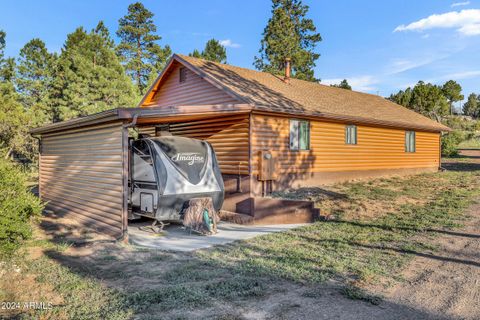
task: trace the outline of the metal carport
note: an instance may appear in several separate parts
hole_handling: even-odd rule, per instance
[[[223,114],[245,114],[251,112],[252,106],[244,104],[230,104],[228,105],[203,105],[154,108],[119,108],[67,121],[55,123],[31,130],[31,134],[39,138],[40,142],[39,171],[39,191],[41,199],[47,202],[47,208],[65,216],[82,225],[98,230],[116,238],[121,238],[126,235],[128,211],[128,127],[213,118]]]

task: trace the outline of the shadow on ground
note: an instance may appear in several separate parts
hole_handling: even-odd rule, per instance
[[[108,287],[122,292],[125,298],[125,307],[133,309],[134,313],[139,319],[152,317],[168,319],[174,316],[189,319],[203,318],[208,319],[329,319],[450,319],[447,317],[388,301],[380,301],[379,305],[374,305],[368,297],[361,295],[352,299],[345,296],[345,288],[337,283],[331,282],[316,285],[295,283],[281,279],[250,274],[234,264],[228,267],[203,260],[194,254],[161,252],[149,250],[133,251],[113,245],[106,245],[79,249],[72,255],[52,250],[45,252],[47,256],[65,266],[82,277],[97,279]]]

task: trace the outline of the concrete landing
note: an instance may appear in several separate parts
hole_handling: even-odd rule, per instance
[[[134,245],[167,251],[182,251],[187,252],[211,247],[217,245],[221,245],[233,242],[239,240],[249,239],[257,236],[284,231],[294,228],[306,225],[305,224],[260,225],[262,226],[252,225],[240,225],[224,222],[220,222],[218,226],[218,234],[210,236],[204,236],[187,232],[182,225],[170,225],[165,228],[163,233],[159,235],[140,230],[139,227],[149,225],[151,222],[143,222],[130,224],[128,228],[129,242]]]

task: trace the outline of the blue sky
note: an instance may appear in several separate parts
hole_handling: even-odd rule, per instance
[[[465,94],[472,92],[480,93],[480,0],[421,0],[321,1],[303,0],[310,6],[309,17],[313,19],[323,39],[318,48],[320,55],[315,72],[324,83],[337,82],[346,77],[356,90],[386,95],[422,80],[438,83],[453,79],[461,83]],[[228,63],[253,69],[253,57],[257,54],[263,29],[270,15],[270,1],[249,0],[237,1],[204,0],[200,1],[162,1],[144,0],[144,5],[155,14],[154,19],[158,27],[158,32],[163,38],[160,44],[169,44],[175,52],[187,54],[195,48],[201,49],[207,40],[213,37],[224,41],[228,48]],[[114,0],[109,1],[79,0],[71,1],[49,0],[41,1],[3,0],[0,4],[0,29],[7,31],[7,55],[16,56],[20,48],[32,38],[38,37],[44,40],[51,51],[60,51],[67,34],[80,25],[90,30],[100,19],[104,21],[113,34],[117,27],[118,19],[126,13],[128,4],[134,1]]]

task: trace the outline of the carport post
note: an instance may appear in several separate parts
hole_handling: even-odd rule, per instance
[[[123,195],[122,218],[122,240],[128,242],[128,211],[129,189],[128,185],[129,175],[129,149],[128,136],[129,138],[128,128],[134,127],[136,125],[138,114],[135,114],[133,117],[132,122],[128,123],[124,123],[122,127],[122,154],[123,172],[122,176],[123,180]]]

